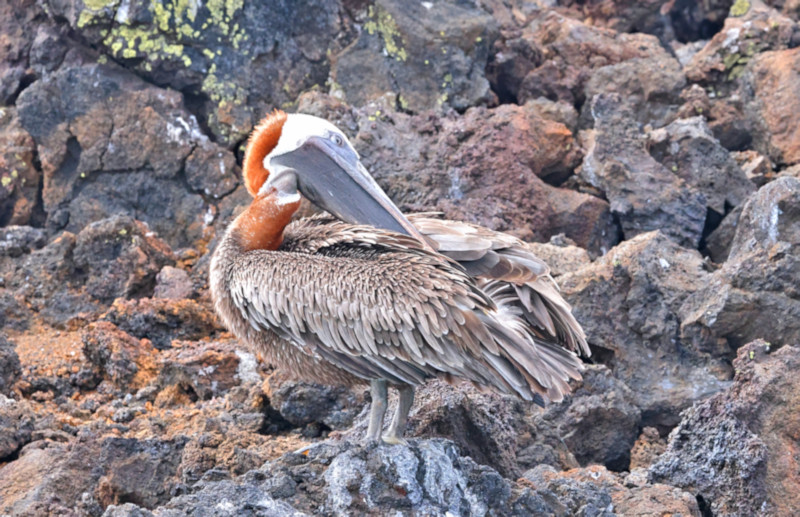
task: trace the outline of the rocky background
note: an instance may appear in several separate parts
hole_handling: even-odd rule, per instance
[[[0,515],[136,516],[223,515],[668,515],[793,515],[800,507],[800,292],[800,5],[797,0],[536,0],[314,0],[261,2],[238,0],[0,0]],[[349,134],[369,169],[404,211],[434,210],[535,241],[587,333],[594,355],[572,398],[542,410],[508,397],[433,382],[421,389],[411,417],[409,446],[363,445],[367,393],[285,381],[228,335],[213,314],[207,287],[209,256],[226,225],[249,199],[241,183],[242,144],[256,121],[274,107],[327,117]]]

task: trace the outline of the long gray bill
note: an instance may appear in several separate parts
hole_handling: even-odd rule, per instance
[[[371,176],[351,149],[339,146],[328,139],[317,137],[311,137],[301,146],[295,150],[272,158],[271,163],[292,169],[297,176],[299,191],[313,203],[344,221],[353,224],[365,224],[415,237],[430,248],[426,239],[406,218]]]

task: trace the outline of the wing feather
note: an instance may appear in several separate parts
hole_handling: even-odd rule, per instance
[[[468,272],[483,282],[497,281],[515,286],[516,305],[520,306],[523,318],[531,325],[545,332],[539,337],[555,344],[561,344],[568,349],[587,356],[591,354],[583,330],[572,314],[570,306],[562,297],[546,263],[537,257],[526,243],[510,235],[467,223],[430,218],[425,214],[412,214],[407,217],[424,236],[432,240],[437,251],[457,261],[461,249],[484,250],[484,256],[472,256],[469,261],[460,262]],[[492,242],[490,246],[484,245],[486,241]],[[474,243],[471,248],[466,243]]]

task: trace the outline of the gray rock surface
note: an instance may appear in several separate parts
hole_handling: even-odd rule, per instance
[[[633,118],[633,114],[617,94],[603,94],[593,97],[591,111],[594,129],[586,131],[582,136],[586,152],[579,174],[584,181],[604,192],[609,200],[611,212],[619,218],[625,238],[628,239],[645,232],[659,229],[680,244],[692,248],[697,246],[701,238],[706,216],[704,193],[692,190],[686,182],[654,159],[646,149],[644,136]]]
[[[31,440],[31,436],[33,429],[33,420],[29,414],[30,408],[27,404],[18,402],[12,399],[6,397],[0,392],[0,461],[9,461],[16,455],[23,446]]]
[[[0,255],[15,258],[41,248],[46,244],[46,236],[44,231],[40,229],[27,226],[6,226],[0,230]]]
[[[756,188],[726,149],[722,147],[713,135],[703,118],[699,117],[678,120],[661,129],[652,131],[647,135],[649,151],[660,163],[680,177],[691,189],[704,195],[707,207],[721,217],[733,208],[740,205]]]
[[[706,279],[702,288],[687,299],[681,310],[682,320],[681,335],[700,346],[715,346],[715,340],[724,340],[735,348],[760,337],[777,344],[792,344],[800,341],[800,305],[795,280],[800,272],[800,259],[797,254],[800,247],[800,180],[785,176],[765,185],[744,204],[736,225],[736,230],[727,259],[720,269]]]
[[[682,304],[690,294],[701,289],[710,277],[698,252],[680,247],[659,231],[643,234],[622,243],[587,267],[560,277],[562,292],[573,307],[576,317],[586,330],[589,342],[595,351],[594,357],[608,366],[615,376],[630,388],[647,425],[672,427],[677,423],[679,411],[724,387],[731,372],[725,360],[731,349],[724,346],[711,349],[695,346],[691,340],[681,340]],[[615,316],[609,317],[609,307],[615,308]]]
[[[47,3],[52,15],[65,19],[72,30],[78,31],[87,42],[151,82],[196,95],[201,113],[214,137],[232,147],[245,137],[264,111],[294,99],[300,92],[325,83],[329,74],[328,51],[339,50],[352,39],[349,28],[343,25],[340,2],[315,0],[287,3],[252,3],[238,2],[192,6],[172,4],[131,4],[115,1],[86,4],[80,0]]]
[[[787,346],[777,350],[761,339],[741,348],[734,363],[737,372],[733,385],[728,389],[686,411],[680,424],[670,435],[667,450],[650,468],[650,479],[684,488],[702,498],[706,507],[716,515],[760,514],[785,515],[792,513],[798,504],[798,494],[795,490],[798,474],[791,465],[796,457],[797,434],[800,424],[795,410],[800,402],[800,392],[792,374],[800,364],[800,349],[796,346]],[[779,406],[771,405],[771,400],[782,400]]]
[[[187,514],[226,516],[247,513],[282,516],[317,515],[385,515],[387,511],[402,515],[508,515],[519,516],[535,514],[562,515],[612,516],[616,505],[626,512],[671,511],[688,515],[699,515],[697,504],[689,494],[660,485],[639,489],[627,489],[611,474],[603,468],[577,469],[565,475],[545,466],[532,470],[517,482],[505,480],[491,468],[479,466],[467,457],[461,456],[451,441],[437,440],[412,440],[408,445],[389,446],[376,444],[359,446],[347,443],[323,442],[300,453],[290,453],[234,480],[211,474],[193,486],[188,494],[175,497],[166,504],[149,511],[133,504],[109,506],[103,516],[145,516],[170,517]]]
[[[19,358],[15,350],[15,346],[13,342],[9,342],[5,335],[0,333],[0,394],[10,394],[11,388],[19,377],[21,372],[21,368]]]
[[[232,191],[238,183],[233,157],[229,152],[213,143],[202,132],[195,117],[186,111],[180,94],[151,86],[129,72],[111,64],[78,64],[64,67],[28,88],[20,95],[17,104],[21,124],[31,135],[38,148],[43,176],[42,200],[48,227],[54,230],[64,229],[77,233],[91,222],[116,214],[123,213],[149,223],[151,228],[173,245],[188,245],[202,236],[205,215],[209,208],[203,197],[218,198]],[[211,177],[207,171],[218,172]]]

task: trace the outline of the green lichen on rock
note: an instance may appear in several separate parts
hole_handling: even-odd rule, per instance
[[[749,0],[736,0],[729,10],[729,15],[733,17],[740,17],[745,15],[749,10],[751,5]]]
[[[98,11],[104,8],[108,7],[112,7],[119,3],[119,0],[83,0],[84,6],[95,11]]]
[[[191,60],[184,53],[185,49],[184,45],[177,43],[171,43],[168,38],[151,27],[141,26],[133,26],[124,24],[115,27],[110,31],[103,42],[111,51],[112,55],[117,58],[129,59],[139,57],[143,57],[149,60],[176,58],[181,59],[186,67],[191,65]]]
[[[107,11],[110,15],[115,12],[121,0],[83,0],[84,8],[80,11],[76,24],[78,28],[83,28],[106,19],[104,15]]]
[[[242,105],[247,99],[247,94],[246,90],[237,84],[231,81],[227,81],[218,75],[216,64],[212,64],[201,86],[202,91],[207,94],[212,101],[217,104],[226,103],[231,103],[234,105]]]
[[[381,38],[385,49],[388,55],[401,61],[406,61],[408,56],[401,34],[396,23],[391,14],[379,6],[370,6],[368,9],[368,15],[369,21],[364,24],[364,27],[370,35],[378,34]]]
[[[152,15],[152,22],[148,24],[122,20],[112,26],[102,41],[115,59],[145,59],[139,66],[149,72],[161,61],[178,61],[186,68],[193,66],[192,56],[205,58],[208,71],[200,87],[215,104],[228,103],[240,106],[246,99],[246,91],[218,71],[214,62],[222,53],[214,48],[214,37],[218,43],[229,41],[236,50],[250,38],[239,24],[234,18],[242,12],[244,0],[212,0],[204,4],[189,0],[163,0],[150,3],[148,7]],[[90,23],[97,17],[101,16],[95,7],[105,9],[110,6],[114,7],[121,0],[90,0],[97,5],[80,16],[84,23]]]
[[[723,65],[727,74],[727,79],[731,81],[739,78],[744,73],[746,66],[755,55],[766,49],[767,45],[762,42],[750,41],[740,43],[741,50],[727,55],[723,57]]]
[[[231,35],[231,30],[230,23],[237,12],[243,8],[244,0],[211,0],[206,4],[210,14],[209,25],[218,27],[226,35]]]
[[[123,59],[144,58],[148,61],[180,59],[185,67],[192,66],[192,60],[186,53],[186,48],[194,43],[203,47],[201,51],[206,58],[212,60],[218,55],[207,47],[207,33],[216,33],[218,42],[227,37],[233,41],[235,49],[248,37],[237,23],[231,26],[232,20],[243,8],[243,0],[213,0],[204,5],[188,0],[166,0],[150,3],[149,8],[154,20],[151,25],[132,24],[124,21],[112,28],[103,42],[111,51],[114,57]],[[90,12],[85,21],[91,20],[93,16]],[[102,0],[91,0],[99,4]]]
[[[398,104],[400,109],[404,111],[408,111],[409,109],[409,105],[408,101],[404,98],[402,94],[398,94],[397,101]]]

